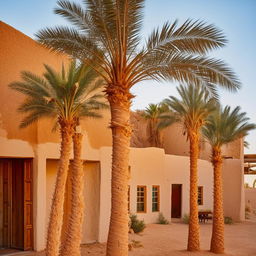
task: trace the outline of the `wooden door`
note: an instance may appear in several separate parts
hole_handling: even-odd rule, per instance
[[[23,230],[24,214],[23,215],[24,204],[23,200],[24,196],[24,186],[23,182],[24,178],[24,164],[23,159],[12,159],[12,215],[11,220],[12,218],[11,229],[11,248],[13,248],[23,250],[24,246],[24,234]]]
[[[30,159],[25,159],[24,162],[24,180],[23,178],[24,186],[24,236],[24,242],[23,249],[26,250],[32,250],[33,248],[33,187],[32,166],[32,160]]]
[[[2,172],[3,178],[3,226],[2,247],[6,247],[7,248],[11,246],[11,224],[12,204],[12,162],[9,160],[5,160],[5,159],[0,161],[0,167]]]
[[[3,178],[3,221],[2,246],[6,248],[13,248],[23,250],[29,250],[33,249],[33,203],[32,193],[33,189],[32,184],[33,184],[32,175],[32,159],[0,159],[0,168],[2,172]]]
[[[182,196],[182,185],[180,184],[172,184],[172,188],[171,205],[171,217],[174,218],[181,218],[181,214]]]

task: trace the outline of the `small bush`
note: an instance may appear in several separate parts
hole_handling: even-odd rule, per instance
[[[225,218],[224,216],[224,223],[227,224],[233,224],[233,219],[230,217],[226,216]]]
[[[133,233],[138,233],[142,232],[145,228],[146,226],[143,220],[138,220],[137,215],[133,214],[134,215],[130,215],[130,228],[135,232]]]
[[[189,224],[189,215],[188,214],[184,214],[182,219],[183,223],[188,224]]]
[[[158,222],[156,223],[161,224],[169,224],[169,222],[164,216],[162,213],[159,213],[158,220]]]
[[[251,207],[247,205],[245,207],[245,212],[251,212]]]

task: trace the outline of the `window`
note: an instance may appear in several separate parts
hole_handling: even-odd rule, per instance
[[[152,212],[158,212],[160,207],[159,205],[160,203],[160,187],[158,186],[154,186],[156,185],[152,186]]]
[[[203,205],[203,186],[199,186],[198,189],[198,205]]]
[[[130,186],[128,186],[128,212],[130,212]]]
[[[138,213],[140,212],[144,212],[145,214],[146,210],[146,186],[137,186],[137,211]]]

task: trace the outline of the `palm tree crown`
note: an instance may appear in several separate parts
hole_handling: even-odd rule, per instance
[[[141,38],[140,34],[142,25],[144,0],[112,0],[108,1],[98,0],[84,0],[82,5],[63,0],[59,0],[55,13],[67,19],[75,27],[66,27],[58,26],[54,28],[47,28],[40,31],[36,35],[39,41],[53,50],[63,52],[88,63],[103,77],[108,85],[109,96],[117,91],[122,94],[138,82],[149,79],[188,82],[195,84],[201,84],[216,95],[216,84],[234,91],[240,87],[240,83],[229,67],[222,61],[206,57],[205,54],[214,49],[223,47],[227,41],[222,32],[213,25],[209,25],[201,21],[186,20],[179,28],[177,20],[172,23],[166,22],[162,28],[155,29],[149,36],[144,46],[141,47]]]
[[[143,111],[141,112],[141,116],[148,121],[147,126],[148,124],[149,136],[149,140],[151,144],[151,146],[156,147],[162,147],[162,137],[160,133],[159,124],[161,116],[164,113],[168,111],[169,111],[169,107],[165,104],[161,103],[157,104],[149,104],[147,108]]]
[[[146,119],[158,119],[162,113],[166,112],[167,110],[168,112],[168,106],[167,106],[164,104],[151,104],[153,103],[149,104],[147,108],[143,111],[142,111],[141,115]]]
[[[198,132],[205,123],[208,116],[215,108],[215,99],[211,98],[209,93],[202,87],[198,86],[188,85],[190,86],[181,86],[177,88],[179,94],[181,99],[171,96],[167,99],[164,100],[164,102],[173,112],[168,113],[164,113],[161,118],[160,127],[166,127],[170,125],[175,121],[183,124],[185,132],[189,135],[189,131],[194,131]]]
[[[249,131],[256,128],[256,125],[252,123],[249,123],[249,118],[247,117],[245,112],[241,112],[241,108],[239,106],[231,110],[231,106],[227,106],[223,109],[219,106],[209,117],[206,125],[203,129],[203,133],[205,137],[210,143],[213,147],[217,147],[219,148],[223,145],[245,136],[247,135]]]
[[[43,78],[32,73],[24,71],[22,73],[22,82],[14,82],[10,84],[11,88],[22,93],[27,97],[23,103],[19,108],[19,111],[28,114],[22,121],[20,127],[23,128],[43,117],[50,117],[59,122],[65,121],[78,122],[79,117],[102,117],[97,111],[108,106],[101,100],[104,96],[100,92],[100,88],[102,85],[102,81],[97,78],[97,74],[90,68],[83,65],[77,67],[76,62],[71,62],[67,72],[63,65],[60,74],[47,65],[45,65],[46,72],[43,74]]]

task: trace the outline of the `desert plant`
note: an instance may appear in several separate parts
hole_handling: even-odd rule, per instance
[[[158,219],[157,223],[160,224],[169,224],[169,221],[164,217],[163,213],[159,213],[158,218]]]
[[[225,218],[224,216],[224,223],[227,224],[233,224],[233,219],[230,217],[226,216]]]
[[[189,218],[190,220],[189,214],[184,214],[182,218],[182,222],[185,224],[189,224]]]
[[[107,97],[111,107],[111,118],[110,127],[112,131],[113,142],[112,165],[112,191],[110,224],[107,245],[107,256],[128,256],[128,222],[127,183],[129,156],[129,148],[132,129],[130,123],[130,107],[133,96],[130,90],[133,86],[142,81],[153,79],[159,81],[163,80],[185,82],[200,84],[210,91],[215,95],[217,86],[222,86],[231,90],[235,91],[241,86],[232,70],[221,60],[210,58],[205,55],[211,50],[223,47],[227,42],[222,32],[213,25],[209,25],[202,21],[187,20],[179,27],[177,21],[167,22],[161,27],[155,29],[149,36],[147,40],[142,40],[141,33],[145,0],[112,0],[108,1],[102,0],[84,0],[82,6],[76,3],[64,0],[60,0],[54,12],[66,18],[73,26],[67,27],[58,26],[54,28],[47,28],[37,32],[37,40],[52,50],[64,53],[87,63],[99,73],[105,81]]]
[[[139,220],[137,216],[138,215],[133,214],[131,215],[130,216],[130,228],[135,232],[133,233],[138,233],[142,232],[145,228],[146,226],[144,220]]]

